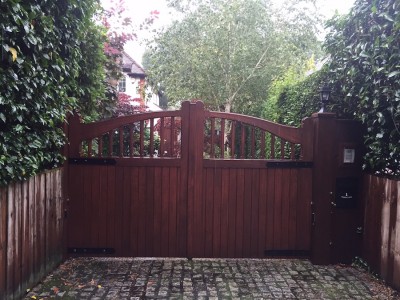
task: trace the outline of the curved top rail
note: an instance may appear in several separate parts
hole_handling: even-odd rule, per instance
[[[87,124],[83,123],[79,120],[79,116],[74,115],[70,122],[70,126],[74,128],[74,132],[79,134],[79,139],[82,140],[90,139],[106,133],[113,129],[118,128],[125,125],[147,120],[152,119],[167,117],[181,117],[181,110],[172,110],[170,111],[148,112],[128,116],[124,116]]]
[[[301,134],[301,128],[283,125],[275,123],[255,117],[248,116],[240,114],[232,113],[221,112],[211,111],[205,111],[205,117],[218,118],[229,120],[236,121],[248,124],[269,132],[288,141],[292,143],[300,144],[302,143]]]

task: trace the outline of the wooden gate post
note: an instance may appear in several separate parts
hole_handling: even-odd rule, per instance
[[[312,115],[314,131],[314,156],[312,206],[312,222],[311,259],[314,264],[329,264],[331,253],[330,237],[331,227],[331,205],[333,190],[333,184],[335,176],[335,156],[336,152],[335,141],[336,121],[335,114],[331,113],[317,113]]]
[[[358,228],[363,225],[361,214],[362,204],[358,196],[358,189],[357,182],[361,175],[362,147],[362,126],[358,121],[340,120],[332,113],[316,113],[312,115],[314,135],[314,153],[312,207],[312,226],[311,259],[314,264],[348,263],[359,253],[361,245],[361,236]]]
[[[204,223],[204,212],[205,208],[202,202],[202,196],[203,164],[204,125],[205,117],[203,102],[199,101],[194,103],[189,104],[190,108],[189,139],[188,164],[188,215],[188,250],[187,255],[189,258],[194,257],[201,257],[203,254],[203,247],[205,242]]]

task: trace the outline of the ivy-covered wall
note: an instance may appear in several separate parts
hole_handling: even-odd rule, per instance
[[[98,0],[1,0],[0,5],[1,62],[0,69],[0,186],[15,180],[26,178],[44,169],[51,168],[60,164],[62,160],[60,149],[65,141],[61,126],[68,112],[77,107],[88,114],[96,108],[96,102],[104,93],[104,59],[103,46],[105,35],[102,28],[94,23],[94,17],[99,8]]]

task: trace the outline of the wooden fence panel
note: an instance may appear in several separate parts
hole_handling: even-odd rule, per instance
[[[63,246],[62,244],[63,224],[62,204],[64,200],[62,183],[63,169],[57,169],[36,176],[24,182],[14,183],[0,189],[0,299],[20,299],[28,288],[32,287],[47,273],[53,269],[55,265],[61,262]]]
[[[400,288],[400,181],[392,180],[369,175],[364,175],[363,182],[363,198],[365,202],[365,215],[363,247],[363,257],[372,268],[376,272],[386,281],[398,289]]]

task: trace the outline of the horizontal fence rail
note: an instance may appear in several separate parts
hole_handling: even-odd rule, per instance
[[[63,169],[57,169],[36,176],[26,181],[11,184],[0,189],[0,299],[18,299],[25,294],[26,290],[34,285],[56,266],[61,262],[63,251],[63,189],[62,185],[63,175]]]

